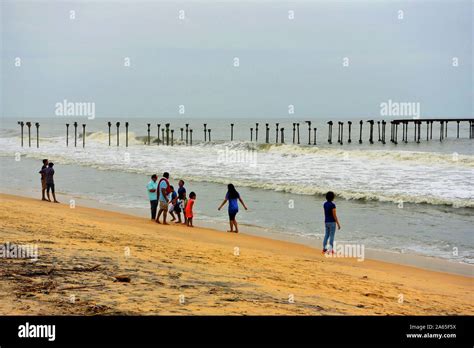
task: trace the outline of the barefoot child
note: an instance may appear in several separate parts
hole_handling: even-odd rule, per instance
[[[175,209],[175,205],[177,204],[177,194],[173,186],[170,185],[171,192],[170,197],[170,201],[168,211],[170,214],[172,218],[171,222],[176,220],[176,218],[174,213]]]
[[[189,195],[189,199],[186,205],[185,210],[185,214],[186,222],[187,226],[192,227],[193,227],[193,208],[196,198],[196,194],[193,192],[192,191]]]
[[[238,233],[238,225],[236,220],[236,216],[238,212],[238,200],[242,204],[246,211],[247,207],[236,190],[233,184],[228,184],[228,191],[223,202],[221,204],[218,209],[219,210],[225,205],[228,200],[229,204],[228,209],[230,229],[228,232],[233,232]]]
[[[326,201],[323,206],[324,210],[325,218],[325,236],[323,242],[323,248],[322,253],[324,254],[328,251],[327,246],[328,238],[329,240],[330,247],[331,249],[331,253],[334,253],[333,247],[336,228],[336,223],[340,231],[341,227],[336,213],[336,206],[333,202],[335,196],[334,192],[330,191],[326,195]]]

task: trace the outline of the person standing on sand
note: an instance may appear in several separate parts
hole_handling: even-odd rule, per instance
[[[184,216],[184,212],[186,200],[186,190],[184,186],[185,182],[183,180],[179,180],[178,187],[176,204],[174,206],[174,211],[176,214],[178,219],[179,220],[174,223],[180,223],[182,222],[181,217],[181,212],[183,209],[183,216]],[[186,220],[185,217],[182,218],[184,218],[184,222],[182,223],[186,224]]]
[[[168,209],[168,211],[170,214],[172,218],[171,222],[172,221],[175,221],[176,219],[174,212],[175,205],[177,204],[177,194],[173,186],[170,186],[171,191],[170,196],[170,201]]]
[[[54,203],[59,203],[56,198],[55,195],[54,175],[55,173],[54,168],[53,170],[54,163],[50,162],[48,164],[48,168],[44,169],[44,173],[46,178],[46,185],[47,195],[48,199],[47,200],[51,202],[50,195],[50,190],[51,190],[54,201]]]
[[[336,206],[333,202],[335,196],[334,192],[330,191],[326,195],[326,201],[323,206],[324,210],[325,218],[325,236],[323,242],[323,248],[322,253],[324,254],[328,251],[327,246],[328,238],[329,240],[330,247],[331,249],[331,253],[334,254],[333,246],[336,229],[336,223],[339,230],[341,229],[340,223],[336,214]]]
[[[163,176],[158,183],[159,197],[159,210],[156,218],[156,222],[160,224],[159,219],[161,214],[163,213],[163,224],[165,225],[169,225],[166,221],[167,214],[168,210],[169,198],[168,198],[170,193],[171,193],[170,185],[168,180],[169,178],[169,173],[164,171]]]
[[[157,181],[157,176],[158,175],[154,174],[151,176],[151,180],[147,185],[147,191],[150,202],[151,214],[151,220],[155,220],[157,211],[158,203],[158,197],[157,193],[158,185],[156,181]]]
[[[229,202],[228,209],[230,229],[228,232],[233,232],[238,233],[238,225],[236,220],[236,216],[238,212],[238,200],[246,210],[248,210],[245,204],[238,193],[233,184],[228,184],[228,191],[223,202],[221,204],[218,209],[219,210],[225,205],[227,201]]]
[[[43,165],[39,173],[41,176],[42,194],[42,199],[43,201],[47,201],[46,196],[45,197],[47,187],[46,182],[46,177],[44,171],[44,170],[48,168],[48,159],[43,159]]]
[[[196,196],[195,192],[191,192],[189,195],[189,199],[186,205],[185,212],[186,225],[189,227],[194,227],[193,224],[193,209],[196,198]]]

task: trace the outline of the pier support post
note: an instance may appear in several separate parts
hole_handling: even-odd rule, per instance
[[[311,121],[305,121],[308,125],[308,145],[311,145]]]
[[[147,141],[148,145],[151,145],[150,128],[151,124],[149,122],[147,125]],[[127,125],[126,126],[127,128]]]
[[[328,143],[331,144],[332,144],[332,131],[333,121],[329,121],[328,123],[327,121],[328,127]]]
[[[68,144],[69,128],[69,124],[66,124],[66,145],[68,148]]]
[[[128,132],[129,122],[125,122],[126,134],[126,147],[128,147]]]
[[[281,133],[281,142],[283,145],[284,141],[284,128],[282,128],[280,129]]]
[[[363,122],[364,121],[360,120],[360,131],[359,144],[362,144],[362,132]]]
[[[210,143],[211,141],[211,129],[208,129],[208,139]]]
[[[314,140],[313,145],[317,145],[317,128],[314,128]]]
[[[432,140],[432,136],[433,126],[433,121],[430,121],[430,140]]]
[[[397,144],[398,144],[398,123],[399,122],[395,123],[395,136],[394,143]]]
[[[185,142],[187,146],[188,144],[188,138],[189,128],[189,124],[185,124],[186,129],[186,133]]]
[[[448,136],[448,121],[445,121],[445,128],[444,126],[445,130],[445,138],[449,137]]]
[[[251,127],[250,130],[250,141],[253,142],[253,127]]]
[[[83,148],[85,148],[85,142],[86,134],[85,127],[86,129],[86,124],[82,124],[83,131],[82,132]]]
[[[111,123],[110,121],[106,124],[108,124],[108,134],[109,146],[111,146]]]
[[[369,139],[370,144],[373,144],[374,143],[373,138],[373,130],[374,122],[373,120],[369,120],[368,122],[370,126]]]
[[[459,129],[460,121],[456,121],[457,123],[457,138],[459,138]]]
[[[429,141],[429,121],[426,121],[426,141]]]
[[[233,131],[234,125],[235,124],[231,123],[231,136],[230,140],[233,141]]]
[[[170,132],[170,128],[169,130],[170,124],[168,123],[165,124],[166,130],[166,145],[169,146]]]
[[[381,142],[381,132],[380,121],[377,121],[378,129],[378,142]]]
[[[276,137],[275,141],[276,145],[278,143],[279,135],[279,123],[276,123]]]
[[[258,142],[258,129],[259,123],[256,123],[255,130],[255,141]]]
[[[344,126],[344,122],[340,122],[341,134],[340,140],[340,144],[343,145],[343,131],[344,127],[342,126]]]
[[[39,128],[40,124],[37,122],[35,123],[36,131],[36,136],[37,144],[37,148],[39,148]]]
[[[171,132],[171,146],[174,146],[174,129],[172,129]]]
[[[165,135],[165,128],[164,126],[161,130],[161,137],[162,145],[165,145],[165,138],[166,140]]]
[[[440,121],[440,141],[444,140],[443,139],[444,131],[444,122],[442,121]]]
[[[18,124],[20,125],[21,131],[21,147],[25,146],[24,145],[24,123],[23,121],[19,121]]]
[[[296,128],[296,123],[292,123],[293,128],[292,129],[293,133],[292,131],[292,143],[295,144]]]
[[[118,122],[116,123],[117,133],[117,146],[119,146],[119,132],[120,122]]]
[[[194,130],[190,129],[190,146],[192,146],[192,137],[193,131]]]
[[[297,125],[297,144],[300,144],[300,133],[299,128],[300,124],[298,122]]]
[[[421,127],[421,121],[417,121],[418,132],[417,143],[420,143]]]
[[[269,134],[270,128],[269,130],[269,125],[270,124],[266,123],[266,143],[269,143]]]
[[[382,120],[382,144],[386,145],[386,121],[384,120]]]
[[[184,135],[183,134],[184,128],[181,127],[180,130],[180,141],[183,141],[184,139]]]
[[[157,144],[159,147],[160,143],[160,130],[161,124],[157,124]]]
[[[348,121],[348,143],[351,143],[351,130],[352,122],[350,121]]]
[[[204,127],[204,141],[207,141],[207,131],[206,130],[207,124],[204,123],[203,125]]]
[[[77,122],[74,122],[73,127],[74,125],[74,147],[78,146],[77,145],[77,124],[78,126]]]
[[[338,121],[338,139],[337,141],[339,145],[341,142],[341,123],[342,122]]]

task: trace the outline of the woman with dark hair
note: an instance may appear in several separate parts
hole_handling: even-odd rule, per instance
[[[238,200],[247,211],[247,208],[233,184],[228,184],[228,191],[226,195],[224,200],[217,210],[220,210],[228,201],[229,203],[228,209],[230,229],[228,232],[233,232],[238,233],[238,225],[236,219],[236,215],[238,212]],[[235,231],[234,229],[235,226]]]

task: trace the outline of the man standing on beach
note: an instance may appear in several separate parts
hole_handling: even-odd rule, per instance
[[[48,159],[43,159],[43,165],[40,171],[39,172],[41,176],[42,194],[42,199],[43,201],[47,201],[46,197],[45,195],[47,186],[46,184],[46,180],[45,169],[48,168]]]
[[[157,223],[160,223],[159,220],[161,214],[163,213],[163,225],[167,225],[166,219],[168,210],[169,199],[169,195],[171,192],[169,181],[168,182],[169,177],[169,173],[165,172],[160,180],[158,184],[159,196],[159,209],[158,214],[156,220]]]
[[[157,189],[158,189],[157,179],[157,175],[154,173],[151,177],[151,181],[147,184],[147,191],[150,202],[151,212],[151,219],[155,221],[157,211],[158,203]]]

